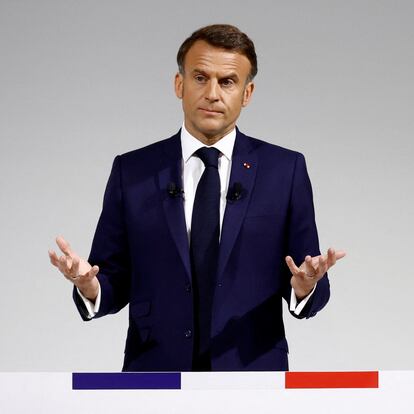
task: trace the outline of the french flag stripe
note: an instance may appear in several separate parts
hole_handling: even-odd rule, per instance
[[[378,371],[366,371],[362,372],[285,372],[285,389],[314,388],[379,388],[379,375]]]
[[[141,373],[72,373],[72,390],[105,390],[138,389],[181,389],[181,373],[177,372],[160,373],[156,372]]]

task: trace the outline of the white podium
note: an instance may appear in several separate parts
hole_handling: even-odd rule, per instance
[[[196,373],[191,372],[173,373],[34,373],[0,372],[0,413],[10,414],[17,413],[85,413],[96,414],[145,413],[216,414],[251,413],[264,414],[268,413],[309,414],[333,413],[338,414],[412,412],[414,405],[414,371],[381,371],[377,372],[230,372]]]

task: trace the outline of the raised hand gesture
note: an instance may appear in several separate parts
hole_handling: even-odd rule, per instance
[[[99,282],[96,276],[98,274],[99,270],[98,266],[92,266],[84,259],[78,256],[71,248],[68,242],[64,238],[59,236],[55,239],[57,244],[63,254],[59,258],[54,250],[49,250],[49,257],[52,264],[59,269],[62,274],[77,287],[84,296],[93,302],[95,301],[99,291]]]
[[[336,251],[332,248],[328,248],[327,255],[321,255],[313,257],[309,256],[309,255],[305,257],[305,261],[298,268],[291,257],[287,256],[285,259],[288,266],[292,274],[291,285],[295,292],[296,297],[300,300],[307,296],[313,289],[316,284],[331,267],[335,265],[336,261],[342,258],[347,254],[343,251]]]

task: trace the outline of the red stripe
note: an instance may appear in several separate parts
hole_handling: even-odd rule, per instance
[[[298,388],[379,388],[379,375],[377,370],[373,372],[285,372],[285,389]]]

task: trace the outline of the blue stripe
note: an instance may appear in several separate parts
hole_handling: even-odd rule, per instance
[[[181,389],[181,372],[161,373],[149,372],[151,373],[72,373],[72,390],[81,390],[134,389]]]

